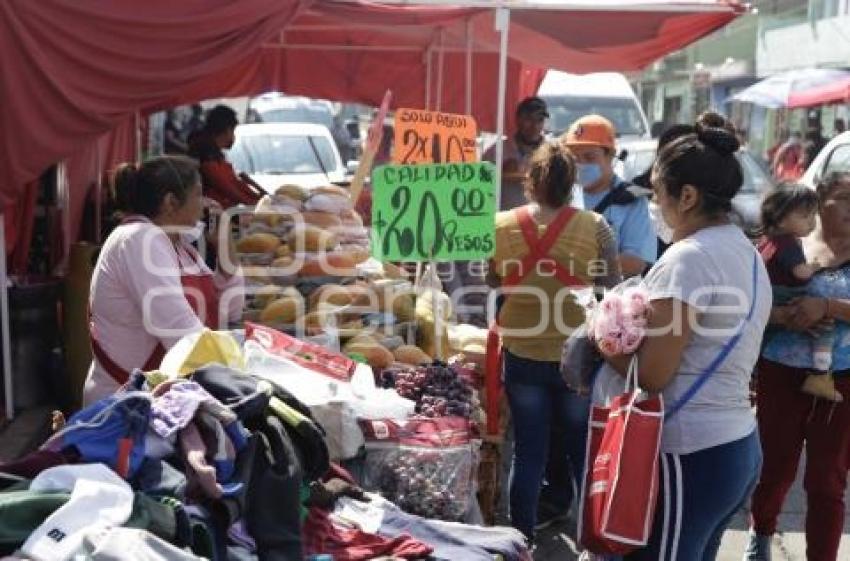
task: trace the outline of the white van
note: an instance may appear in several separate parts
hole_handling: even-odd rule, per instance
[[[598,73],[581,75],[549,70],[538,90],[538,96],[546,101],[550,115],[549,127],[554,135],[559,135],[566,131],[575,120],[590,113],[604,116],[614,124],[619,140],[624,141],[650,139],[650,131],[647,119],[635,94],[625,76],[618,73]]]
[[[657,144],[651,137],[647,119],[633,90],[625,76],[619,73],[597,73],[581,75],[549,70],[538,90],[538,96],[546,101],[550,115],[548,127],[553,136],[561,136],[573,122],[585,115],[596,114],[603,116],[613,123],[617,136],[617,147],[619,158],[615,163],[615,170],[618,175],[628,180],[647,169],[654,159]]]

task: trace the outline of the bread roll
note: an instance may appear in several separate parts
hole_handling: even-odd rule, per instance
[[[300,312],[303,311],[303,304],[299,299],[290,295],[274,300],[265,307],[261,313],[260,317],[260,321],[264,323],[289,324],[294,323]]]
[[[265,308],[268,304],[282,296],[284,292],[284,288],[273,284],[267,284],[257,288],[253,295],[255,307],[261,309]]]
[[[258,232],[243,238],[237,242],[236,247],[237,251],[241,253],[270,253],[275,251],[281,244],[281,240],[276,236],[272,234]]]
[[[415,302],[412,294],[394,294],[391,296],[392,300],[392,304],[391,311],[396,317],[399,322],[404,322],[413,321],[415,318]]]
[[[342,197],[350,199],[350,194],[348,190],[338,186],[334,185],[326,185],[311,189],[309,193],[309,197],[321,194],[328,195],[333,195]]]
[[[307,211],[300,214],[304,224],[327,230],[333,230],[342,226],[342,221],[338,214],[315,211]]]
[[[293,252],[291,248],[286,244],[282,244],[275,250],[275,255],[277,258],[291,256]]]
[[[406,271],[395,265],[391,263],[382,263],[383,268],[385,277],[391,279],[407,279],[408,275]]]
[[[363,218],[353,209],[351,210],[347,210],[340,214],[340,217],[342,221],[342,226],[350,228],[364,228]]]
[[[274,196],[277,197],[286,198],[302,202],[308,197],[308,191],[300,186],[292,184],[287,184],[281,186],[275,190]]]
[[[432,362],[432,358],[429,356],[417,346],[409,345],[402,345],[395,350],[393,354],[395,359],[399,362],[412,365],[429,364]]]
[[[320,287],[312,292],[308,299],[308,304],[311,309],[316,308],[319,303],[327,303],[336,306],[346,306],[352,303],[352,295],[347,287],[336,284],[328,284]]]
[[[392,353],[384,347],[379,344],[349,343],[346,347],[346,352],[350,354],[360,354],[364,356],[369,364],[372,368],[381,369],[389,367],[393,363],[395,359]]]
[[[309,259],[304,262],[298,274],[305,277],[318,276],[354,276],[356,272],[355,264],[351,257],[347,255],[339,253],[330,253],[322,255],[320,259]]]
[[[295,252],[322,252],[329,251],[335,248],[337,244],[337,240],[336,236],[325,230],[312,226],[308,225],[296,227],[290,234],[287,241],[288,246]]]
[[[352,338],[343,346],[343,350],[346,351],[348,350],[350,346],[362,345],[369,346],[375,346],[379,344],[377,340],[372,336],[366,333],[361,333]]]
[[[341,251],[349,255],[352,259],[355,264],[359,264],[367,261],[370,257],[370,251],[368,247],[359,246],[355,245],[350,245],[348,246],[343,246]]]
[[[298,271],[293,267],[294,261],[293,257],[289,256],[284,256],[276,259],[270,264],[270,272],[275,275],[285,275],[294,274]]]

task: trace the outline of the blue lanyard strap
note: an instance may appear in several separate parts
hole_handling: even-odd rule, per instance
[[[706,367],[693,384],[685,393],[665,414],[665,422],[667,421],[680,411],[682,407],[690,401],[708,380],[737,344],[741,337],[745,326],[751,319],[754,312],[755,303],[758,295],[757,284],[758,260],[759,254],[755,251],[753,256],[752,279],[752,297],[748,314],[739,326],[737,331],[725,344],[713,361]]]

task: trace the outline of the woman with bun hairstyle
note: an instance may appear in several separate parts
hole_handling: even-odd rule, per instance
[[[204,327],[219,329],[221,323],[238,316],[243,306],[243,279],[236,269],[231,274],[223,270],[211,271],[191,244],[197,235],[203,207],[199,171],[195,161],[182,156],[164,156],[149,160],[139,166],[125,163],[116,170],[114,181],[119,208],[124,214],[123,222],[108,236],[100,253],[92,278],[90,296],[90,335],[94,358],[84,387],[84,404],[88,404],[112,393],[127,381],[130,372],[137,368],[148,370],[158,368],[165,351],[186,334],[199,331]],[[225,294],[226,310],[221,310],[219,297]],[[217,241],[214,236],[208,236],[210,243]]]
[[[771,291],[767,272],[753,245],[739,228],[728,221],[731,202],[743,183],[742,170],[734,155],[740,144],[724,126],[712,126],[702,121],[696,124],[694,131],[668,144],[659,153],[650,178],[662,216],[673,232],[673,243],[643,279],[651,303],[647,335],[636,353],[640,386],[644,391],[662,393],[666,411],[662,434],[657,507],[648,545],[625,557],[630,561],[709,561],[715,559],[725,527],[755,487],[761,464],[761,452],[755,418],[749,402],[749,383],[770,311]],[[624,391],[624,378],[632,356],[607,358],[594,387],[594,402],[606,403]]]
[[[618,283],[621,277],[613,231],[601,215],[571,207],[570,199],[576,175],[576,161],[568,148],[558,143],[545,143],[531,155],[525,187],[528,204],[496,215],[495,252],[490,265],[489,284],[501,289],[503,302],[498,313],[497,324],[488,341],[488,356],[498,356],[498,335],[501,334],[504,383],[513,423],[515,447],[509,487],[511,523],[531,540],[539,520],[537,510],[548,453],[563,453],[574,470],[548,479],[545,499],[566,513],[572,499],[574,481],[579,480],[584,458],[589,399],[568,389],[559,369],[561,350],[568,335],[584,322],[584,310],[576,301],[571,290],[592,286],[611,287]],[[498,378],[492,360],[488,370],[488,379]]]

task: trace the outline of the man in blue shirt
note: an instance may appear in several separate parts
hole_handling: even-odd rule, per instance
[[[611,122],[599,115],[588,115],[577,120],[562,137],[562,142],[568,146],[575,156],[578,166],[577,181],[582,187],[584,209],[595,211],[603,215],[612,227],[617,237],[621,268],[624,278],[642,274],[648,266],[655,262],[657,255],[657,240],[650,218],[647,196],[649,191],[629,184],[614,174],[613,163],[616,154],[615,143],[615,129]]]

